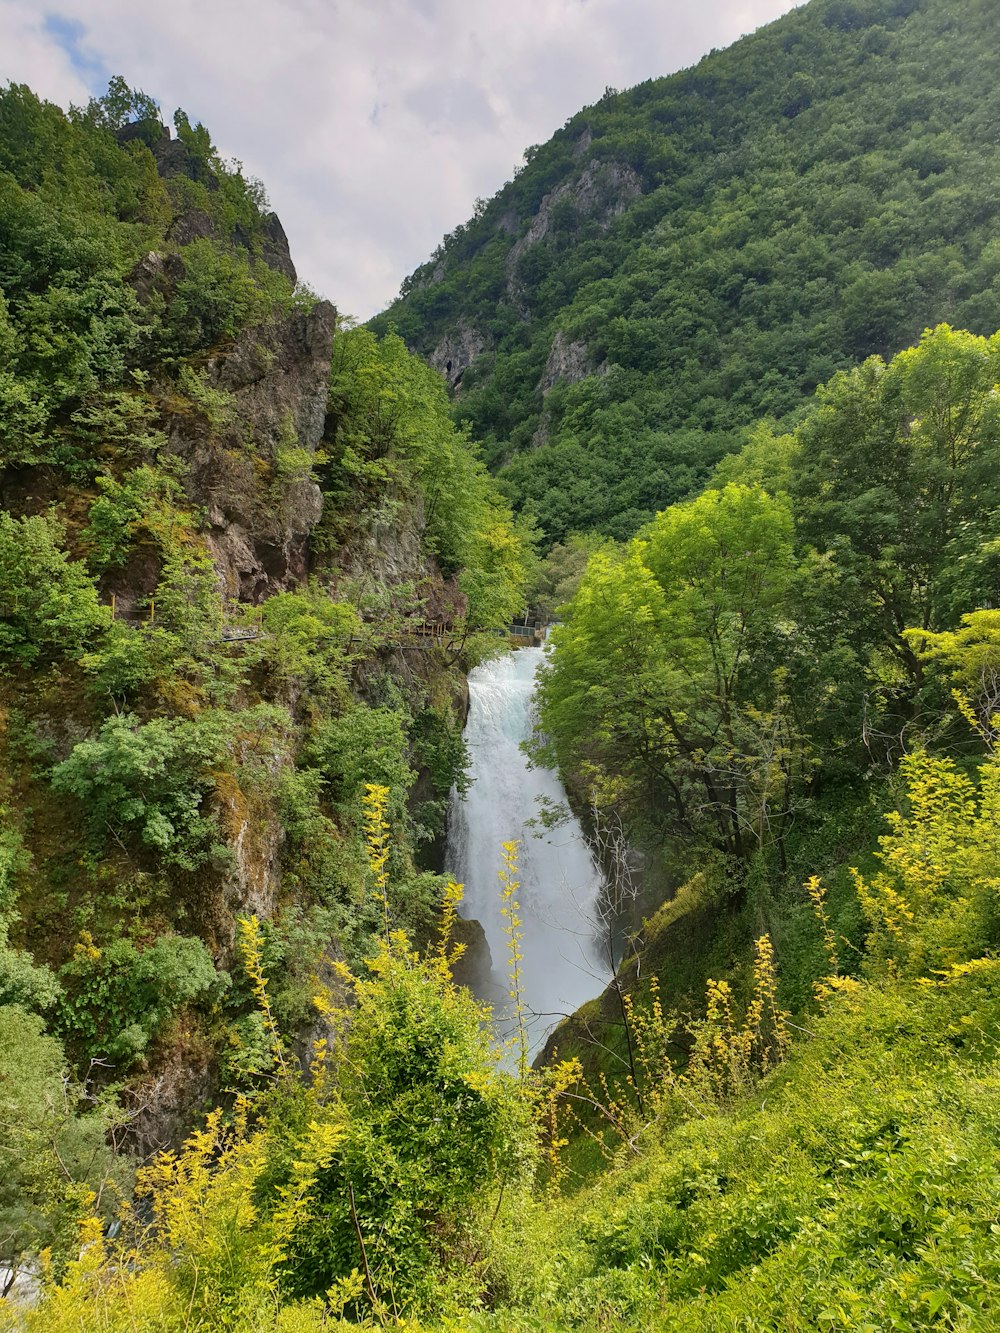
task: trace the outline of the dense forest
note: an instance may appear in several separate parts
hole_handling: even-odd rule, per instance
[[[573,120],[407,284],[402,300],[372,328],[354,327],[299,283],[265,192],[178,111],[170,134],[151,99],[114,79],[105,97],[65,113],[17,86],[0,93],[0,1125],[0,1327],[27,1333],[392,1327],[419,1330],[992,1330],[1000,1320],[1000,758],[1000,315],[989,223],[995,13],[977,1],[817,0],[684,74],[606,98]],[[561,1024],[531,1067],[520,1008],[519,841],[496,848],[514,1023],[506,1050],[490,1042],[488,1013],[464,985],[478,936],[441,861],[448,793],[465,785],[466,673],[494,653],[526,598],[555,624],[539,687],[533,761],[558,767],[606,875],[602,912],[622,959],[605,991]]]
[[[575,116],[545,144],[527,150],[524,168],[403,285],[402,296],[372,326],[394,329],[456,385],[458,418],[468,422],[516,506],[528,508],[550,541],[590,528],[624,540],[663,507],[702,487],[714,462],[742,446],[746,430],[763,417],[790,425],[818,385],[871,354],[890,355],[942,320],[986,336],[1000,327],[1000,258],[993,229],[1000,20],[991,0],[816,0],[682,73],[605,96]]]

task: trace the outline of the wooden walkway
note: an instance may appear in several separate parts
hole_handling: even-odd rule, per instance
[[[464,648],[469,632],[464,622],[437,621],[433,622],[411,622],[395,627],[395,632],[387,634],[379,646],[426,649],[439,648],[457,652]],[[263,606],[257,608],[256,618],[248,624],[244,618],[227,620],[224,615],[219,624],[217,641],[235,644],[246,643],[270,637],[263,624]],[[153,629],[157,624],[155,599],[150,599],[148,607],[138,611],[132,607],[123,610],[112,595],[110,606],[113,621],[120,621],[140,628]],[[537,643],[542,641],[545,627],[539,620],[516,620],[506,627],[484,631],[497,636]],[[379,625],[389,623],[384,621],[362,622],[374,632],[354,634],[345,644],[347,651],[356,646],[371,645]]]
[[[387,635],[383,641],[383,646],[427,648],[439,647],[458,651],[465,646],[468,631],[464,624],[455,625],[447,621],[407,623],[397,628],[395,633]],[[263,607],[259,607],[254,622],[221,619],[218,627],[217,642],[239,644],[271,637],[263,623]],[[151,598],[148,607],[138,610],[133,607],[121,608],[113,595],[109,604],[113,621],[129,624],[141,629],[153,629],[158,625],[155,600]],[[363,622],[371,627],[371,632],[352,635],[344,644],[348,651],[353,647],[371,644],[380,624],[385,625],[387,621]]]

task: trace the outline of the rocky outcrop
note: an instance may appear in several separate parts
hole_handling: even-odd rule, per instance
[[[528,250],[546,240],[552,229],[554,211],[559,204],[568,200],[582,220],[594,220],[604,230],[642,193],[641,179],[632,167],[625,163],[592,160],[575,180],[564,182],[544,196],[526,231],[512,246],[506,258],[507,292],[513,302],[525,313],[523,286],[518,279],[517,272],[519,261]]]
[[[550,351],[543,374],[538,386],[543,395],[547,394],[558,381],[574,383],[594,372],[595,364],[587,345],[583,342],[570,340],[562,330],[557,330]]]
[[[167,230],[166,239],[178,246],[184,246],[200,239],[218,239],[218,232],[211,218],[203,211],[196,209],[188,209],[176,215]]]
[[[288,239],[280,220],[276,214],[272,212],[265,215],[263,221],[262,244],[262,257],[268,266],[284,275],[293,283],[297,282],[297,272],[291,257]]]
[[[255,241],[238,223],[229,236],[222,237],[214,222],[204,211],[192,208],[183,210],[176,215],[167,231],[167,239],[180,247],[199,239],[227,240],[246,249],[260,258],[271,268],[283,274],[294,284],[297,276],[285,231],[277,215],[272,212],[264,214],[261,220],[260,236]],[[219,191],[220,185],[214,171],[181,140],[173,138],[168,126],[142,121],[123,126],[117,133],[118,142],[140,141],[149,148],[160,176],[165,179],[182,176],[199,183],[211,192]]]
[[[221,395],[226,424],[211,423],[198,412],[177,413],[171,422],[170,447],[187,462],[186,488],[191,501],[206,511],[209,543],[226,595],[258,603],[271,593],[297,585],[307,574],[307,540],[322,511],[322,496],[308,466],[324,433],[327,383],[336,315],[330,303],[320,302],[308,313],[297,312],[278,322],[244,332],[232,349],[210,358],[203,373],[207,389]]]
[[[439,342],[428,358],[430,365],[443,375],[452,391],[458,392],[463,376],[474,360],[491,346],[490,338],[462,320],[458,325]]]
[[[182,140],[173,138],[170,129],[167,125],[156,126],[155,121],[144,120],[125,125],[117,131],[117,140],[123,144],[133,141],[140,141],[148,147],[155,161],[158,174],[165,179],[181,175],[202,183],[210,190],[219,190],[219,183],[213,174],[205,170],[201,162]]]
[[[591,375],[602,375],[607,373],[607,361],[598,365],[584,341],[572,340],[561,330],[557,330],[538,387],[544,400],[557,383],[574,383]],[[531,440],[532,446],[537,448],[546,445],[550,437],[550,412],[546,404]]]
[[[489,998],[494,1003],[502,1004],[506,998],[502,981],[493,971],[493,960],[484,929],[478,920],[461,918],[455,922],[454,943],[463,945],[463,952],[452,968],[453,979],[457,985],[467,987],[477,996]]]
[[[184,264],[179,255],[150,251],[139,261],[128,276],[128,280],[141,302],[145,304],[155,293],[166,294],[172,291],[176,284],[185,274]]]
[[[123,1094],[128,1112],[126,1140],[128,1150],[142,1161],[166,1149],[178,1147],[191,1130],[193,1123],[216,1102],[218,1094],[218,1073],[214,1061],[201,1043],[178,1044],[170,1048],[158,1062],[156,1072],[127,1088]]]

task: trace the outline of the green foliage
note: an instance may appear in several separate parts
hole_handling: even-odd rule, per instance
[[[812,1022],[813,1035],[752,1100],[669,1131],[648,1133],[641,1152],[592,1189],[540,1214],[522,1254],[536,1257],[523,1279],[521,1308],[471,1319],[473,1329],[578,1328],[700,1330],[848,1327],[987,1328],[995,1312],[997,1268],[991,1233],[980,1219],[993,1216],[998,1196],[986,1145],[997,1119],[996,1043],[982,1038],[997,1010],[997,971],[991,967],[937,989],[854,988],[837,996],[827,1017]]]
[[[467,772],[469,757],[459,721],[448,712],[442,713],[428,706],[417,713],[410,728],[409,737],[413,763],[419,772],[427,774],[433,796],[419,805],[413,812],[417,837],[440,837],[445,833],[448,809],[452,789],[463,795],[468,788],[469,780]]]
[[[37,965],[29,951],[12,947],[9,942],[10,922],[0,920],[0,1004],[18,1006],[27,1011],[40,1012],[50,1010],[60,997],[60,986],[48,965]]]
[[[870,930],[868,950],[873,968],[888,967],[902,975],[939,974],[995,949],[1000,941],[1000,906],[996,888],[1000,875],[996,831],[1000,796],[1000,760],[993,754],[979,767],[978,787],[949,760],[918,751],[902,759],[899,770],[905,793],[902,810],[889,813],[890,833],[880,839],[882,871],[868,879],[855,872],[856,887]]]
[[[244,251],[226,249],[208,238],[197,238],[183,248],[184,275],[177,283],[165,323],[166,350],[173,355],[185,356],[200,348],[213,346],[233,338],[244,328],[262,324],[272,315],[276,305],[290,302],[291,292],[287,278],[248,256]]]
[[[10,467],[51,462],[83,481],[111,454],[143,463],[164,443],[146,390],[150,368],[201,351],[291,308],[294,299],[289,281],[261,260],[266,202],[260,186],[220,160],[204,130],[179,114],[178,129],[185,170],[164,179],[157,173],[157,156],[164,147],[158,109],[148,97],[116,77],[105,96],[67,115],[16,84],[0,92],[0,463]],[[198,215],[196,239],[178,247],[168,230],[185,213]],[[133,277],[152,254],[159,259],[141,284]],[[195,371],[182,364],[180,375],[189,382]]]
[[[539,692],[541,723],[547,739],[541,751],[556,758],[593,801],[602,806],[620,805],[637,817],[655,808],[660,828],[690,835],[708,830],[723,850],[739,857],[781,835],[791,789],[802,777],[806,756],[787,697],[788,649],[779,628],[787,612],[793,569],[792,520],[787,504],[757,489],[732,485],[661,513],[645,534],[622,552],[600,551],[592,558],[563,624],[553,631],[554,655],[543,673]]]
[[[318,697],[342,695],[345,687],[352,637],[360,631],[360,621],[354,608],[347,603],[335,601],[317,585],[309,585],[306,589],[293,593],[277,593],[265,602],[262,613],[263,624],[270,638],[265,650],[267,659],[278,678],[284,681],[303,681]]]
[[[196,370],[188,363],[182,363],[177,370],[177,385],[214,430],[219,430],[234,423],[236,413],[233,394],[226,390],[213,386],[205,373]]]
[[[390,708],[356,707],[339,717],[327,720],[317,729],[311,748],[313,759],[329,786],[334,799],[348,810],[359,810],[365,784],[375,782],[398,793],[407,791],[415,776],[409,767],[406,720]]]
[[[124,563],[139,532],[144,530],[166,547],[172,546],[175,530],[186,527],[184,517],[177,512],[182,490],[174,479],[145,464],[126,474],[120,482],[106,475],[95,478],[100,494],[91,506],[87,525],[80,536],[88,549],[88,564],[97,574]]]
[[[152,683],[169,677],[177,666],[181,645],[177,636],[159,626],[137,625],[117,620],[110,625],[94,650],[81,656],[80,663],[91,678],[95,693],[103,699],[109,695],[117,699],[133,698]]]
[[[368,976],[352,980],[354,1009],[334,1076],[336,1104],[347,1132],[330,1164],[317,1175],[313,1206],[293,1241],[292,1286],[302,1293],[321,1292],[360,1266],[358,1227],[364,1240],[373,1291],[380,1302],[407,1306],[417,1302],[472,1294],[481,1278],[475,1258],[498,1187],[518,1184],[530,1167],[528,1108],[513,1081],[500,1072],[484,1038],[482,1012],[435,961],[420,962],[398,936],[368,963]]]
[[[97,592],[83,564],[70,559],[63,548],[65,534],[62,525],[52,516],[15,518],[6,512],[0,512],[0,595],[3,611],[3,623],[0,627],[0,655],[20,665],[43,664],[64,653],[74,655],[109,621],[108,611],[99,604]]]
[[[920,665],[902,633],[912,627],[933,631],[955,624],[963,608],[976,604],[996,586],[995,515],[1000,508],[1000,412],[994,387],[1000,375],[1000,337],[980,338],[942,326],[925,333],[918,346],[898,354],[887,366],[878,358],[834,378],[819,394],[816,406],[795,433],[801,450],[793,491],[802,537],[832,558],[842,586],[857,590],[855,640],[874,640],[891,653],[915,685],[921,683]]]
[[[356,491],[374,493],[384,504],[385,492],[419,489],[424,505],[424,544],[447,575],[459,574],[459,586],[468,599],[468,625],[473,629],[502,627],[522,607],[526,560],[524,532],[515,527],[510,508],[499,493],[465,433],[456,429],[450,418],[443,382],[430,368],[406,351],[401,339],[391,334],[378,341],[366,329],[350,328],[337,339],[331,373],[329,406],[335,429],[331,466],[323,485],[338,511]]]
[[[117,1199],[116,1186],[125,1187],[130,1173],[128,1160],[114,1155],[106,1140],[117,1121],[111,1099],[96,1099],[70,1077],[59,1041],[45,1034],[41,1020],[15,1005],[5,1004],[0,1009],[0,1263],[14,1267],[25,1257],[48,1247],[59,1270],[73,1256],[78,1244],[77,1222],[96,1208],[107,1217],[113,1213]]]
[[[324,807],[325,782],[322,771],[310,767],[283,771],[278,794],[278,808],[286,836],[284,872],[287,883],[308,899],[327,905],[340,901],[355,902],[361,898],[363,871],[356,844],[346,841],[340,828]],[[353,929],[358,923],[350,916],[340,924],[339,939],[347,946],[353,943]]]
[[[144,124],[150,122],[155,123],[157,135],[159,131],[159,108],[153,99],[140,90],[131,88],[122,76],[116,75],[110,79],[106,93],[100,98],[91,100],[85,113],[90,121],[118,130],[129,124]]]
[[[685,71],[604,96],[572,117],[547,143],[530,150],[523,168],[403,284],[401,297],[371,325],[378,333],[392,328],[424,356],[448,341],[478,350],[460,378],[455,414],[469,425],[517,506],[530,505],[549,542],[586,529],[627,540],[658,511],[700,489],[721,454],[736,451],[746,428],[765,416],[787,431],[806,397],[841,368],[907,345],[942,319],[985,335],[1000,327],[1000,254],[990,221],[998,148],[979,90],[997,82],[996,16],[982,0],[926,0],[877,6],[821,1],[800,8]],[[726,481],[759,482],[760,476],[726,476]]]
[[[769,423],[763,422],[753,429],[741,450],[722,459],[716,466],[712,474],[710,485],[716,489],[731,483],[761,487],[771,495],[787,495],[792,488],[801,450],[794,435],[777,435]]]
[[[544,557],[536,562],[525,594],[528,606],[544,619],[555,619],[576,593],[582,580],[590,557],[608,544],[596,534],[572,534],[563,542],[556,543]]]
[[[174,1014],[185,1006],[219,997],[229,978],[217,973],[208,950],[199,938],[166,935],[141,951],[128,939],[116,939],[100,949],[88,934],[84,934],[59,974],[62,990],[55,1018],[60,1032],[72,1047],[86,1050],[94,1057],[110,1060],[118,1069],[127,1069],[148,1054],[150,1046]]]
[[[87,819],[94,837],[101,840],[109,827],[119,836],[134,835],[142,846],[155,850],[166,864],[190,870],[204,863],[218,848],[219,828],[206,800],[214,785],[213,769],[220,764],[233,738],[233,717],[221,712],[207,712],[193,720],[157,716],[143,724],[132,713],[108,717],[94,737],[77,743],[70,755],[52,770],[52,786],[85,802]]]

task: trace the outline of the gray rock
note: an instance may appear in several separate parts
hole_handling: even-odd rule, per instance
[[[517,275],[518,263],[527,250],[545,241],[550,231],[553,213],[557,205],[566,200],[570,201],[582,217],[595,220],[605,230],[642,193],[641,180],[632,167],[625,163],[592,160],[575,180],[563,182],[543,198],[525,233],[513,244],[506,257],[507,291],[513,303],[527,316],[524,288]]]
[[[221,429],[190,413],[176,418],[170,432],[170,448],[189,464],[185,486],[191,501],[207,513],[209,543],[226,595],[257,603],[274,592],[294,587],[307,575],[307,538],[322,513],[322,496],[306,465],[322,439],[326,406],[326,393],[336,314],[330,303],[320,302],[308,314],[297,312],[278,322],[244,331],[233,348],[210,358],[204,372],[208,385],[231,396],[231,421]]]
[[[459,391],[463,376],[474,360],[492,345],[490,338],[464,321],[460,323],[439,342],[428,358],[431,366],[442,374],[452,391]]]
[[[218,239],[218,233],[210,217],[199,209],[190,209],[175,215],[166,233],[166,239],[178,246],[185,246],[198,239]]]
[[[273,269],[284,274],[293,283],[297,283],[297,272],[291,257],[288,239],[278,216],[272,212],[263,217],[263,247],[262,256],[266,264]]]
[[[146,303],[150,299],[154,292],[169,293],[184,274],[184,265],[179,256],[155,251],[150,251],[138,262],[129,275],[128,280],[142,303]]]
[[[581,341],[571,341],[562,330],[557,329],[539,386],[544,397],[558,381],[573,383],[583,379],[594,371],[595,365],[587,345]]]

